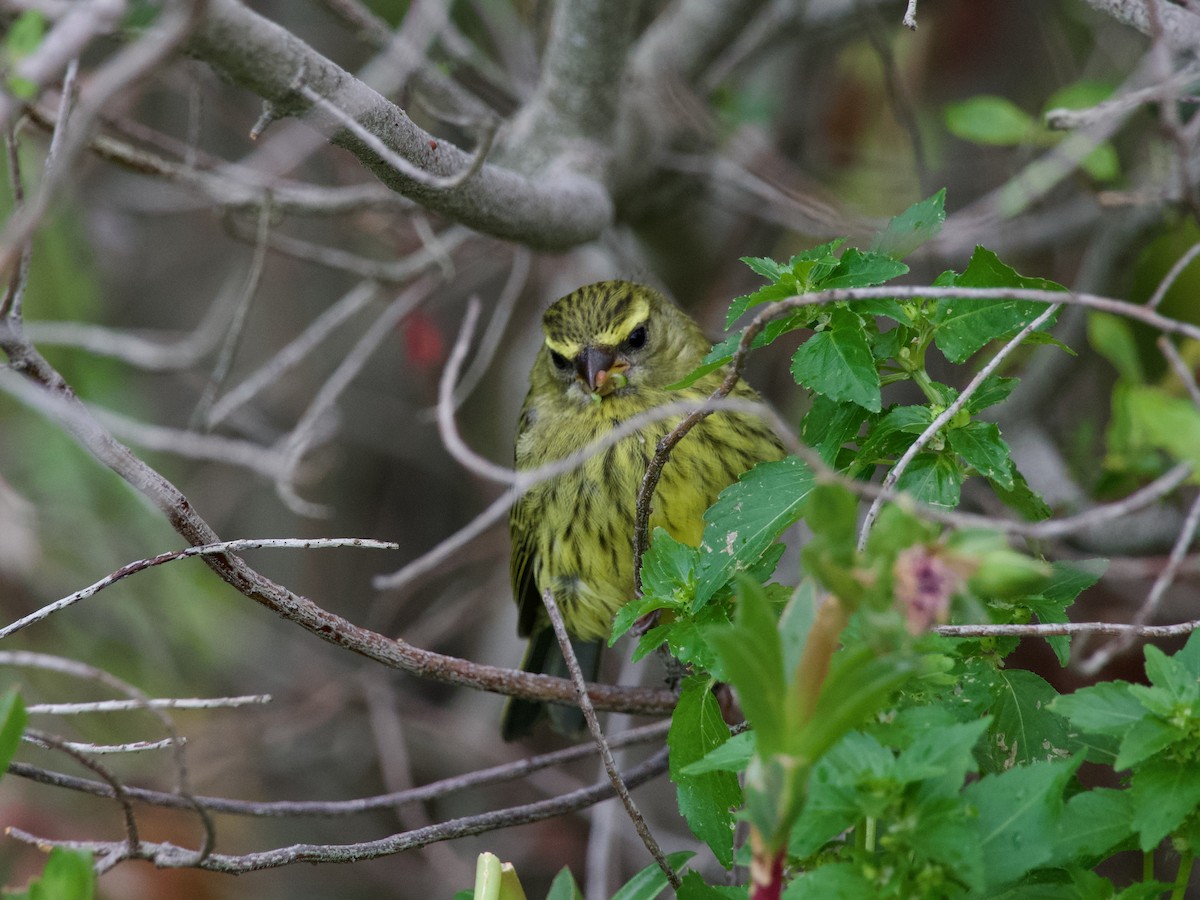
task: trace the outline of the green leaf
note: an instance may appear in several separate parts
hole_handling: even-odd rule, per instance
[[[0,774],[6,772],[18,747],[27,722],[27,717],[21,696],[14,690],[8,690],[0,700]]]
[[[814,289],[823,290],[865,287],[878,285],[903,275],[909,271],[909,266],[885,254],[873,252],[865,253],[855,248],[849,248],[843,254],[836,268],[814,285]]]
[[[1146,674],[1151,684],[1168,692],[1176,705],[1189,705],[1200,701],[1200,683],[1195,675],[1180,661],[1168,656],[1157,647],[1148,643],[1144,648]]]
[[[1087,334],[1089,343],[1093,349],[1111,363],[1123,379],[1134,384],[1144,384],[1146,379],[1140,356],[1131,326],[1125,319],[1112,314],[1089,310],[1087,318]]]
[[[1129,691],[1130,684],[1124,681],[1114,680],[1078,689],[1073,694],[1059,696],[1052,701],[1051,709],[1069,720],[1075,727],[1085,731],[1103,734],[1121,735],[1146,716],[1148,712]]]
[[[782,660],[782,650],[775,620],[761,586],[742,578],[737,585],[737,607],[733,625],[711,627],[707,638],[721,660],[724,671],[736,691],[747,720],[755,728],[760,754],[767,756],[784,751],[787,736],[785,703],[786,683]]]
[[[655,900],[668,885],[667,876],[656,863],[652,863],[637,874],[614,894],[611,900]],[[693,851],[680,851],[666,855],[667,863],[676,872],[690,859],[695,855]]]
[[[743,772],[756,750],[756,739],[753,731],[745,731],[731,737],[726,741],[708,752],[698,760],[683,767],[682,774],[688,777],[696,776],[712,772]]]
[[[945,219],[945,187],[928,198],[914,204],[897,216],[892,218],[888,225],[875,237],[870,248],[874,252],[884,254],[894,259],[902,259],[924,242],[939,234]]]
[[[701,875],[692,869],[683,874],[680,890],[677,893],[677,900],[747,900],[749,889],[745,886],[712,886],[705,883]]]
[[[1046,101],[1043,108],[1047,111],[1058,108],[1073,109],[1086,109],[1101,103],[1112,95],[1114,88],[1113,83],[1083,79],[1064,86],[1053,93]]]
[[[1053,859],[1064,864],[1092,857],[1102,858],[1132,835],[1131,822],[1133,807],[1129,792],[1105,788],[1098,788],[1077,794],[1068,800],[1061,820]]]
[[[800,431],[803,441],[814,449],[828,465],[834,466],[843,445],[855,439],[862,425],[870,415],[868,410],[853,402],[838,402],[822,394],[815,394],[811,408],[801,421]]]
[[[1059,696],[1051,685],[1035,673],[1019,669],[1002,669],[996,671],[991,687],[993,702],[991,711],[994,718],[985,752],[992,763],[992,770],[1058,759],[1068,755],[1070,744],[1066,718],[1048,707]]]
[[[971,300],[951,298],[937,300],[932,320],[937,327],[934,338],[936,345],[951,362],[961,363],[991,341],[1015,333],[1038,317],[1046,309],[1046,304],[1032,301],[1004,300]],[[948,286],[963,287],[1023,288],[1058,291],[1063,287],[1045,279],[1024,277],[1000,260],[993,252],[982,247],[977,247],[965,271],[960,275],[942,276],[939,280]],[[1053,325],[1052,319],[1042,327]]]
[[[815,620],[818,602],[817,585],[812,579],[805,579],[796,588],[780,617],[778,628],[781,643],[785,676],[789,679],[798,665],[803,653],[812,625]]]
[[[1039,521],[1049,518],[1053,512],[1041,496],[1029,486],[1025,478],[1013,463],[1010,469],[1010,475],[1013,485],[1011,492],[995,482],[990,482],[997,495],[1004,503],[1027,519],[1033,521]]]
[[[545,900],[585,900],[569,868],[564,866],[555,877]]]
[[[704,516],[706,523],[701,542],[696,573],[694,611],[704,604],[738,572],[753,567],[787,528],[799,520],[805,500],[814,483],[812,472],[799,458],[792,456],[782,460],[761,463],[742,475],[737,483],[725,489]]]
[[[734,822],[731,810],[741,805],[741,793],[736,776],[730,772],[717,770],[694,774],[684,771],[693,763],[697,762],[729,740],[729,730],[722,717],[719,706],[711,691],[712,681],[707,675],[693,675],[685,680],[673,714],[668,740],[670,751],[670,775],[677,788],[678,807],[692,832],[709,846],[718,862],[727,869],[733,865],[733,840]]]
[[[953,785],[955,789],[962,784],[965,774],[979,769],[971,751],[991,722],[987,717],[971,722],[951,724],[929,729],[919,734],[907,748],[901,752],[894,765],[893,776],[903,784],[930,779],[944,779]]]
[[[643,559],[642,570],[642,582],[643,596],[631,601],[619,610],[614,618],[609,646],[611,646],[632,627],[635,622],[652,611],[667,608],[686,608],[691,604],[695,590],[695,570],[699,555],[696,549],[672,538],[666,530],[660,527],[654,529],[649,547]]]
[[[91,853],[72,851],[56,846],[50,852],[40,876],[32,880],[24,891],[10,893],[6,891],[4,896],[10,900],[92,900],[95,894],[96,878],[93,870]]]
[[[944,114],[947,129],[957,137],[976,143],[1001,146],[1017,145],[1029,140],[1041,131],[1041,126],[1034,118],[1007,99],[997,96],[981,95],[946,107]]]
[[[833,897],[842,900],[875,900],[879,895],[877,887],[864,877],[854,865],[839,862],[828,864],[801,874],[791,882],[783,892],[782,900],[828,900]]]
[[[770,282],[779,282],[784,275],[790,273],[789,269],[769,258],[741,257],[740,261],[745,264],[754,272]]]
[[[1159,758],[1147,763],[1133,773],[1130,790],[1134,808],[1132,822],[1133,829],[1140,835],[1139,847],[1144,851],[1152,850],[1200,806],[1200,780],[1197,776],[1195,764],[1191,762],[1178,762]]]
[[[1183,648],[1175,654],[1173,658],[1195,677],[1200,680],[1200,629],[1190,634]]]
[[[1118,385],[1113,394],[1114,413],[1119,404],[1124,410],[1132,448],[1147,447],[1162,450],[1178,460],[1189,462],[1200,472],[1200,414],[1190,400],[1170,395],[1159,387],[1134,385]],[[1195,471],[1191,479],[1198,478]]]
[[[961,427],[952,429],[946,433],[947,441],[952,449],[980,474],[1009,491],[1014,489],[1009,446],[1001,439],[999,427],[992,422],[971,421]]]
[[[793,356],[792,373],[798,383],[835,401],[849,401],[875,413],[881,410],[880,380],[863,322],[855,313],[843,308],[836,308],[831,311],[830,328],[816,333],[801,345]]]
[[[1112,181],[1119,177],[1121,173],[1120,161],[1118,153],[1114,145],[1107,140],[1097,145],[1080,161],[1080,165],[1089,176],[1097,181]]]
[[[987,885],[994,889],[1014,881],[1050,859],[1059,830],[1063,807],[1062,795],[1066,784],[1078,766],[1078,759],[1015,767],[1000,773],[986,775],[964,789],[964,797],[978,809],[977,827]]]
[[[985,379],[981,385],[966,402],[964,409],[973,416],[984,409],[1000,403],[1008,397],[1019,383],[1019,379],[1015,378],[992,375]]]
[[[1050,583],[1041,589],[1039,595],[1022,600],[1023,604],[1033,611],[1041,623],[1064,623],[1068,621],[1066,610],[1075,600],[1081,592],[1095,584],[1103,574],[1107,566],[1107,560],[1079,560],[1070,565],[1063,563],[1052,563],[1053,574]],[[1067,666],[1070,654],[1070,637],[1066,635],[1051,635],[1044,638],[1054,651],[1061,665]]]
[[[943,454],[922,451],[916,455],[896,483],[896,489],[910,494],[919,501],[932,506],[953,509],[959,504],[961,486],[964,479],[962,473],[954,461]]]
[[[1185,733],[1173,725],[1154,716],[1147,716],[1131,726],[1122,736],[1117,758],[1113,764],[1113,770],[1120,771],[1135,766],[1162,750],[1185,737]]]
[[[735,298],[732,302],[726,318],[726,329],[730,328],[746,311],[757,306],[789,298],[802,292],[795,279],[785,269],[784,276],[785,280],[767,285],[749,294]]]

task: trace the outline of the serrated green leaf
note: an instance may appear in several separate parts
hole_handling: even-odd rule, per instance
[[[1041,131],[1041,127],[1035,119],[1005,98],[988,95],[980,95],[946,107],[944,114],[947,129],[957,137],[976,143],[1000,146],[1017,145],[1031,139]]]
[[[802,292],[789,272],[783,272],[787,279],[782,282],[767,285],[747,295],[738,297],[731,303],[726,319],[726,329],[730,328],[748,309],[771,302],[788,298]]]
[[[652,863],[637,874],[614,894],[611,900],[655,900],[668,885],[667,877],[657,863]],[[680,851],[666,855],[667,863],[673,870],[677,871],[696,854],[691,851]]]
[[[1154,716],[1146,716],[1132,725],[1122,736],[1117,757],[1112,766],[1115,770],[1120,771],[1133,767],[1186,736],[1184,732],[1165,721]]]
[[[1119,680],[1114,680],[1078,689],[1072,694],[1059,696],[1052,701],[1051,709],[1069,720],[1077,729],[1102,734],[1121,735],[1146,716],[1148,712],[1129,691],[1130,683]]]
[[[892,775],[898,782],[906,783],[945,778],[956,787],[960,785],[968,772],[976,772],[978,768],[972,750],[990,723],[990,719],[985,718],[972,722],[950,724],[918,734],[909,747],[902,751],[896,760]]]
[[[985,751],[991,761],[993,770],[1057,759],[1067,756],[1071,747],[1066,719],[1050,707],[1058,695],[1054,688],[1035,673],[1019,669],[996,670],[992,686],[993,702],[991,711],[994,718]]]
[[[1078,766],[1078,759],[1015,767],[1003,772],[986,775],[964,789],[964,797],[978,809],[977,830],[982,853],[986,882],[993,889],[1012,882],[1050,859],[1059,830],[1063,808],[1063,790]]]
[[[838,402],[821,393],[813,396],[813,405],[801,422],[800,431],[802,439],[819,454],[827,464],[834,465],[839,451],[843,445],[855,439],[862,425],[870,415],[869,411],[856,403],[848,402]]]
[[[753,271],[768,281],[775,282],[779,281],[784,274],[790,270],[771,259],[764,257],[741,257],[740,261],[746,265]]]
[[[1195,677],[1200,679],[1200,630],[1191,633],[1182,649],[1175,654],[1173,658]]]
[[[791,373],[798,383],[833,400],[853,402],[873,412],[881,410],[880,379],[861,318],[846,309],[836,308],[831,313],[830,328],[815,334],[801,345],[793,356]]]
[[[1046,309],[1046,304],[1033,301],[938,299],[932,320],[937,327],[934,337],[936,345],[951,362],[960,363],[991,341],[1015,333],[1039,316]],[[986,248],[977,247],[965,271],[960,275],[943,276],[947,286],[970,287],[1022,288],[1061,291],[1063,286],[1048,280],[1022,276]],[[1052,320],[1043,325],[1043,330],[1053,324]]]
[[[1167,655],[1154,645],[1148,643],[1144,648],[1146,674],[1152,685],[1168,692],[1176,704],[1182,705],[1196,703],[1200,698],[1200,683],[1192,672],[1180,661]]]
[[[685,680],[673,714],[668,740],[670,751],[670,777],[676,785],[678,807],[692,832],[709,846],[718,862],[727,869],[732,866],[734,821],[732,810],[741,805],[741,793],[736,776],[729,771],[713,770],[692,774],[686,769],[729,741],[729,730],[722,717],[719,706],[711,691],[712,681],[705,675],[694,675]]]
[[[1054,513],[1039,493],[1033,490],[1014,464],[1009,468],[1013,486],[1012,491],[1006,490],[1002,485],[989,481],[997,495],[1004,503],[1027,519],[1033,521],[1040,521],[1048,518]]]
[[[702,758],[682,768],[682,775],[690,777],[713,772],[740,772],[745,770],[756,749],[756,739],[753,731],[745,731],[731,737],[726,741],[708,752]]]
[[[964,407],[968,413],[973,415],[1006,399],[1019,383],[1019,379],[1015,378],[992,375],[987,378],[967,401]]]
[[[849,248],[843,254],[836,267],[825,277],[813,284],[814,290],[824,290],[865,287],[879,285],[905,274],[910,270],[907,265],[882,253],[874,252],[865,253],[855,248]]]
[[[951,448],[981,475],[1009,491],[1014,489],[1009,446],[1001,438],[999,427],[993,422],[970,421],[961,427],[946,431],[946,438]]]
[[[922,451],[916,455],[896,483],[896,489],[910,494],[920,502],[945,509],[954,509],[959,503],[962,483],[964,479],[961,471],[952,459],[943,454]]]
[[[871,250],[895,259],[902,259],[919,246],[939,233],[945,219],[945,187],[930,197],[912,205],[902,213],[892,218],[889,223],[873,240]]]
[[[1138,834],[1140,848],[1144,851],[1152,850],[1200,806],[1200,778],[1196,777],[1196,765],[1158,758],[1147,763],[1133,773],[1130,790],[1133,807],[1132,827]]]
[[[1118,845],[1129,839],[1132,834],[1131,823],[1133,804],[1128,792],[1105,788],[1099,788],[1077,794],[1068,800],[1060,824],[1053,860],[1068,863],[1091,857],[1102,857]]]
[[[761,463],[742,475],[737,483],[725,489],[705,515],[705,524],[696,571],[694,611],[704,604],[739,571],[744,571],[754,566],[787,528],[799,520],[805,500],[814,483],[812,471],[798,457],[788,457],[782,460]]]

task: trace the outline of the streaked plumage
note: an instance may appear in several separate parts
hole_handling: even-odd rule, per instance
[[[623,281],[607,281],[585,286],[555,302],[543,316],[545,341],[536,358],[518,426],[516,467],[525,470],[562,458],[595,441],[623,421],[647,410],[679,399],[706,399],[725,377],[725,370],[714,371],[683,391],[664,390],[698,367],[711,345],[695,322],[652,288]],[[651,425],[589,458],[582,467],[536,486],[515,505],[510,515],[512,588],[519,608],[519,633],[532,639],[524,668],[560,674],[562,662],[540,596],[549,585],[569,631],[582,644],[608,638],[614,613],[633,596],[632,542],[636,495],[657,441],[678,422],[678,416]],[[755,463],[783,456],[778,439],[761,419],[744,414],[717,413],[702,420],[676,447],[662,474],[652,505],[651,528],[663,526],[675,539],[697,546],[703,533],[703,513],[721,491]],[[538,703],[513,701],[505,718],[505,738],[510,739],[528,730],[540,711]],[[739,381],[733,396],[758,399],[752,388]]]

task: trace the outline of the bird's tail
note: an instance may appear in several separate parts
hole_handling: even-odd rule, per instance
[[[505,741],[516,740],[530,733],[538,722],[544,717],[548,718],[552,728],[558,733],[571,737],[578,737],[587,729],[583,715],[578,706],[566,706],[514,697],[509,700],[503,717],[502,736]],[[569,678],[569,672],[552,628],[548,627],[539,630],[532,636],[521,667],[523,671],[546,674]],[[572,637],[571,642],[585,679],[594,682],[599,673],[603,643],[599,641],[578,641]]]

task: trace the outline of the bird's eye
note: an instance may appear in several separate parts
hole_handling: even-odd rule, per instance
[[[571,367],[570,361],[563,355],[555,351],[551,350],[550,353],[552,361],[556,368],[561,371],[565,371]]]
[[[645,325],[640,325],[632,331],[625,341],[626,346],[630,349],[635,350],[642,348],[645,344],[647,339],[647,330]]]

